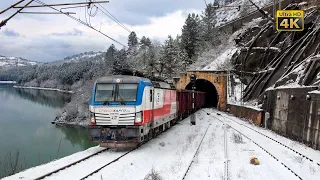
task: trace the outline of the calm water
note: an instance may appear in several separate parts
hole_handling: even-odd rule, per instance
[[[19,170],[45,163],[56,158],[60,158],[96,145],[88,140],[88,134],[86,130],[82,128],[78,128],[58,127],[50,123],[51,122],[64,104],[70,101],[71,95],[52,91],[25,89],[17,89],[4,85],[0,85],[0,169],[0,178],[4,176],[9,160],[8,156],[10,153],[13,160],[19,150]]]

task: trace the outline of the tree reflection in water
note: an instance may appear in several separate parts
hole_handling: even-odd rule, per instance
[[[93,143],[89,137],[89,132],[87,128],[82,127],[78,126],[77,127],[59,126],[55,126],[59,129],[66,135],[66,139],[70,141],[70,142],[73,146],[78,145],[82,148],[85,149],[98,145],[98,143]]]

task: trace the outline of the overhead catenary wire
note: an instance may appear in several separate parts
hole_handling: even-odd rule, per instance
[[[17,5],[26,0],[21,0],[16,3],[7,8],[0,12],[0,14],[1,14],[7,11]]]
[[[42,5],[50,8],[63,14],[64,14],[74,20],[92,29],[108,38],[113,41],[127,48],[127,46],[111,37],[104,33],[96,29],[83,21],[82,20],[75,17],[67,14],[61,11],[60,10],[53,7],[49,6],[43,2],[39,0],[36,0],[34,1]]]
[[[122,23],[114,16],[105,8],[100,4],[98,2],[98,4],[101,8],[101,9],[99,8],[102,13],[103,13],[118,24],[120,26],[130,33],[133,32]],[[104,10],[101,10],[102,9]]]
[[[34,1],[35,0],[30,0],[28,3],[21,7],[21,9],[20,9],[8,18],[0,22],[0,28],[3,26],[5,26],[7,22],[17,14],[20,12],[26,7]]]

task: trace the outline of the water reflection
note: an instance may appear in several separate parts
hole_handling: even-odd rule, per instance
[[[64,126],[55,126],[64,133],[66,137],[65,138],[74,146],[78,145],[82,147],[83,149],[87,149],[93,146],[99,145],[96,143],[91,142],[89,135],[88,129],[81,127],[74,127],[72,128]]]
[[[31,89],[22,89],[12,88],[8,93],[20,96],[22,98],[43,105],[56,108],[63,107],[63,106],[66,102],[70,102],[71,98],[71,94],[58,92],[54,91],[43,90]]]
[[[59,127],[51,124],[51,122],[64,104],[70,101],[72,95],[53,91],[38,90],[30,89],[17,89],[13,88],[9,85],[0,85],[0,170],[0,178],[4,176],[8,175],[4,164],[6,160],[6,156],[10,152],[14,155],[19,149],[19,165],[24,168],[29,168],[49,161],[56,158],[61,158],[97,145],[89,140],[87,130],[83,128],[65,127]]]

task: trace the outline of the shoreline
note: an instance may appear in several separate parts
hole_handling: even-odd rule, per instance
[[[54,91],[73,94],[76,92],[72,91],[68,91],[59,89],[51,88],[34,87],[32,87],[18,86],[14,85],[13,87],[15,88],[22,89],[32,89],[45,90]]]

